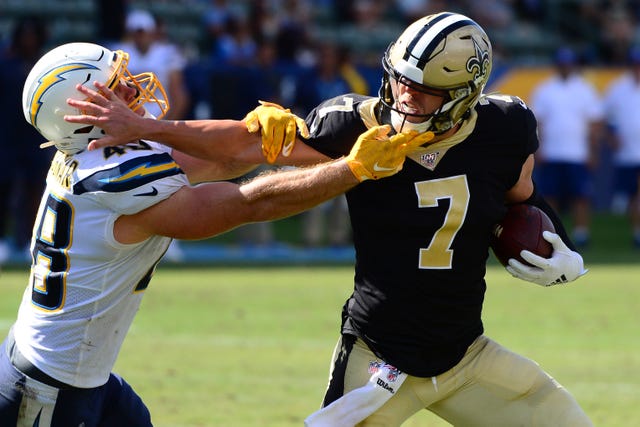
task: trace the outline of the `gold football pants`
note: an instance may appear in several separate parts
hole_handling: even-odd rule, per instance
[[[510,351],[487,337],[481,335],[469,348],[460,363],[450,370],[433,378],[408,377],[397,392],[379,409],[357,426],[362,427],[384,427],[399,426],[421,409],[427,409],[457,427],[474,426],[501,427],[522,426],[577,427],[594,426],[572,395],[533,361]],[[359,338],[349,354],[344,375],[344,393],[364,385],[372,375],[368,371],[371,361],[380,361]],[[336,348],[336,358],[342,344],[340,339]]]

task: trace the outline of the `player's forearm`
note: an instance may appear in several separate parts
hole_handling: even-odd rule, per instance
[[[251,207],[254,216],[251,221],[261,221],[274,220],[300,213],[349,190],[359,183],[344,160],[337,160],[320,166],[294,170],[288,172],[270,173],[261,176],[242,186],[240,190]]]
[[[297,214],[348,190],[359,183],[343,159],[312,168],[265,174],[241,186],[227,182],[216,182],[191,187],[185,186],[167,199],[134,215],[124,215],[119,217],[114,227],[114,234],[120,243],[136,243],[155,235],[160,235],[183,239],[201,239],[215,236],[247,223],[274,220]]]
[[[235,120],[150,120],[146,119],[140,122],[138,138],[157,141],[190,155],[206,160],[228,158],[246,163],[260,164],[264,161],[260,147],[260,133],[252,134],[248,132],[243,122]]]

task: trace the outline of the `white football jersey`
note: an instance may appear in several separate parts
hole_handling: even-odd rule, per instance
[[[70,157],[59,152],[55,155],[47,179],[47,185],[34,226],[31,245],[32,263],[30,281],[25,292],[13,330],[17,346],[27,359],[48,375],[67,384],[84,388],[100,386],[106,382],[156,266],[167,249],[171,238],[155,236],[136,244],[120,244],[113,237],[114,222],[120,215],[136,213],[165,199],[188,183],[187,177],[170,155],[170,149],[156,143],[142,141],[125,146],[82,152]]]

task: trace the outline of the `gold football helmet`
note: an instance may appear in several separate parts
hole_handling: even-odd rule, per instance
[[[420,130],[441,133],[450,129],[460,122],[476,104],[489,78],[492,62],[492,48],[488,37],[482,28],[468,17],[454,13],[444,12],[421,18],[409,26],[387,49],[382,60],[384,75],[379,95],[384,106],[392,110],[392,118],[400,116],[403,123],[410,114],[399,110],[395,104],[395,99],[391,78],[418,91],[440,95],[446,93],[444,101],[436,111],[428,115],[419,115],[425,118]]]
[[[93,126],[80,125],[66,122],[63,115],[79,114],[78,110],[65,103],[68,98],[76,98],[83,96],[74,88],[78,84],[93,86],[93,81],[100,81],[113,90],[119,82],[136,87],[137,95],[128,106],[135,111],[148,102],[156,103],[160,108],[162,117],[170,108],[164,88],[153,73],[131,74],[127,68],[129,55],[121,50],[113,51],[92,43],[69,43],[57,47],[45,54],[33,67],[25,82],[22,100],[23,112],[26,120],[51,142],[45,145],[55,145],[57,149],[68,154],[73,154],[86,148],[90,141],[104,136],[102,130]]]

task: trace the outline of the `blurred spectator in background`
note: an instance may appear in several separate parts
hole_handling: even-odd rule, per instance
[[[540,25],[546,18],[548,11],[548,4],[546,0],[516,0],[512,2],[513,6],[513,10],[518,19],[531,24],[531,23]]]
[[[166,89],[171,108],[165,119],[185,119],[190,103],[183,76],[186,60],[176,45],[170,41],[159,38],[156,20],[151,13],[145,10],[132,10],[127,15],[125,23],[126,37],[122,42],[109,47],[115,49],[122,49],[130,54],[129,69],[133,74],[149,71],[154,72]],[[154,115],[158,113],[149,107],[150,112]]]
[[[2,132],[0,144],[5,162],[0,170],[0,198],[2,205],[0,212],[0,264],[7,260],[13,245],[26,255],[34,219],[36,215],[47,171],[53,154],[53,150],[40,150],[39,145],[44,141],[38,132],[24,120],[21,102],[24,82],[31,68],[43,53],[48,37],[47,30],[44,23],[36,17],[26,16],[15,23],[10,38],[8,46],[0,54],[0,128]]]
[[[296,85],[296,93],[294,101],[294,107],[299,115],[306,115],[317,105],[324,100],[331,98],[340,94],[353,92],[364,95],[369,95],[369,88],[365,79],[359,72],[351,57],[351,54],[347,46],[328,41],[317,43],[315,65],[305,70],[300,76]]]
[[[355,62],[377,67],[380,65],[379,52],[384,50],[395,37],[399,34],[406,23],[396,19],[390,19],[396,9],[392,1],[381,0],[355,0],[351,2],[337,2],[346,4],[340,13],[344,14],[347,21],[336,28],[335,34],[341,42],[354,47],[353,53]]]
[[[276,46],[272,40],[268,39],[263,39],[257,43],[257,52],[254,62],[248,68],[249,75],[244,84],[250,85],[250,90],[253,97],[245,110],[256,104],[257,100],[264,100],[274,102],[283,105],[292,105],[294,101],[297,70],[279,61],[278,62]]]
[[[277,53],[279,60],[286,61],[293,61],[303,66],[308,65],[310,38],[308,31],[313,27],[312,16],[310,11],[311,7],[308,1],[304,0],[282,0],[281,4],[282,10],[277,10],[277,28],[276,41]]]
[[[247,19],[243,16],[231,16],[226,19],[223,32],[217,37],[212,46],[211,55],[214,62],[219,65],[236,66],[249,66],[255,59],[257,49],[257,45],[250,30]]]
[[[236,12],[234,8],[232,8],[227,0],[211,0],[207,10],[202,17],[202,21],[204,28],[203,44],[201,47],[201,52],[210,52],[213,46],[217,44],[219,39],[225,32],[227,23],[229,20],[234,18]]]
[[[610,1],[610,8],[602,14],[601,30],[597,32],[601,38],[601,44],[600,55],[602,60],[609,65],[616,64],[622,65],[626,63],[628,52],[634,41],[636,22],[631,12],[628,8],[625,2]]]
[[[98,0],[96,3],[96,15],[101,18],[96,20],[97,30],[97,38],[100,43],[107,45],[113,44],[121,40],[125,33],[125,25],[127,0]]]
[[[490,34],[495,31],[504,29],[510,26],[514,21],[514,10],[510,1],[504,0],[485,0],[481,2],[477,1],[469,2],[469,14],[475,18],[473,19],[484,28]]]
[[[634,47],[629,51],[628,60],[628,71],[619,77],[610,84],[605,95],[605,109],[607,116],[608,139],[615,151],[614,161],[616,166],[615,177],[615,195],[623,198],[629,216],[632,233],[633,244],[636,248],[640,248],[640,198],[639,194],[640,174],[640,47]]]
[[[584,46],[588,46],[597,50],[601,40],[601,36],[598,30],[601,27],[605,6],[599,3],[599,0],[581,0],[583,1],[561,2],[549,6],[554,10],[550,13],[551,27],[568,43],[578,43]],[[598,55],[599,51],[592,54]]]
[[[318,44],[317,51],[316,65],[301,75],[296,88],[296,94],[294,102],[294,109],[300,116],[306,116],[313,108],[324,100],[346,93],[356,93],[362,95],[369,95],[369,88],[365,79],[358,71],[351,58],[348,48],[331,42],[327,42]],[[326,242],[331,246],[337,247],[346,245],[351,243],[351,235],[346,200],[344,196],[337,197],[315,208],[303,213],[303,236],[305,244],[312,247],[322,245]]]
[[[452,10],[447,1],[445,0],[395,0],[394,3],[403,20],[407,25],[424,16],[440,12],[444,10]]]
[[[584,59],[589,63],[610,64],[624,64],[626,55],[636,36],[635,32],[638,22],[638,2],[625,0],[583,0],[579,1],[547,2],[541,10],[546,10],[545,14],[539,16],[537,26],[545,26],[554,33],[560,36],[565,42],[579,47],[584,50]]]
[[[555,74],[535,88],[532,94],[531,107],[538,119],[540,146],[537,157],[536,182],[540,191],[551,205],[560,212],[567,208],[571,209],[573,224],[573,239],[576,245],[583,246],[588,245],[590,234],[590,219],[592,184],[591,170],[596,164],[595,148],[599,140],[601,125],[604,113],[602,104],[594,86],[582,77],[578,72],[578,58],[576,52],[563,46],[556,53],[554,58],[556,70]]]

